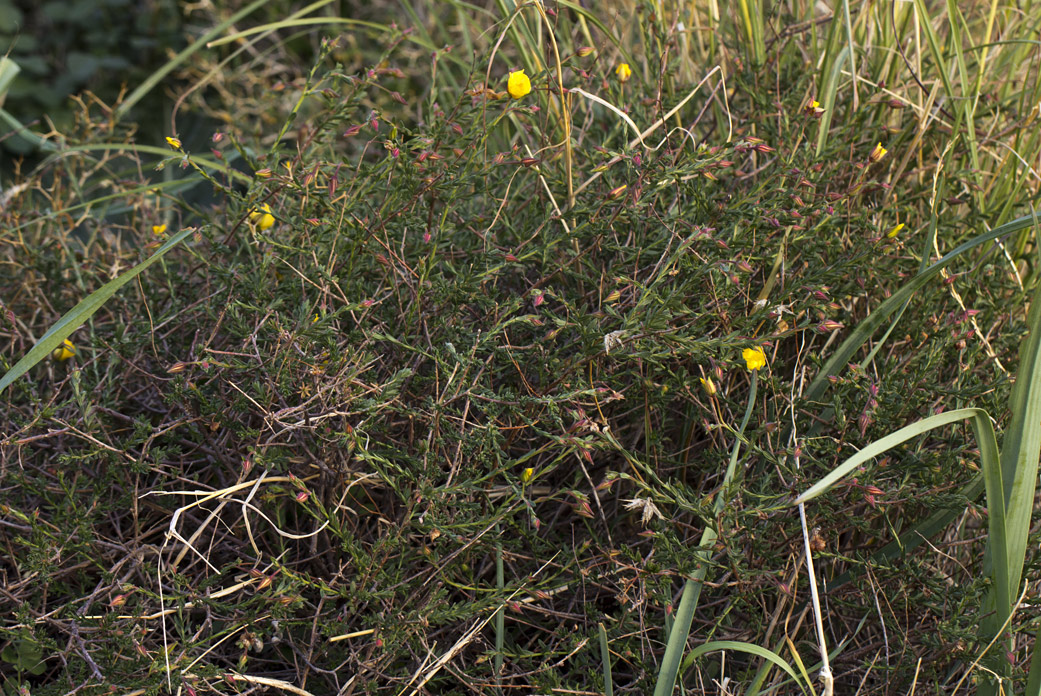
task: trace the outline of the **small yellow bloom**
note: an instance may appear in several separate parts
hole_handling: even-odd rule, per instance
[[[257,227],[261,231],[267,230],[274,226],[275,222],[275,217],[271,214],[269,205],[265,203],[258,209],[253,209],[249,214],[249,218]]]
[[[878,162],[884,158],[888,151],[879,142],[872,151],[869,156],[869,160],[874,163]]]
[[[820,104],[817,100],[813,100],[810,107],[811,109],[815,109],[820,108]]]
[[[532,479],[534,474],[534,470],[531,466],[523,470],[521,476],[521,483],[525,484],[529,483]]]
[[[167,224],[162,224],[160,225],[153,225],[152,228],[153,234],[157,235],[161,235],[165,233],[167,229]]]
[[[708,396],[714,396],[717,392],[717,388],[710,376],[709,378],[699,378],[701,384],[704,390]]]
[[[632,74],[632,71],[630,67],[627,63],[621,63],[615,68],[615,73],[619,81],[623,83],[629,80]]]
[[[758,346],[754,348],[747,348],[742,351],[742,356],[746,363],[746,368],[750,371],[757,371],[766,365],[766,357],[762,348]]]
[[[76,355],[76,348],[70,340],[66,339],[63,344],[54,349],[51,354],[52,359],[59,362],[63,362]]]
[[[182,143],[178,138],[174,137],[167,136],[166,141],[170,147],[176,150],[182,150]]]
[[[888,232],[887,237],[891,239],[896,237],[901,231],[905,227],[905,223],[898,223],[893,229]]]
[[[513,99],[519,99],[531,92],[531,84],[530,80],[523,70],[510,72],[508,79],[508,83],[507,88],[509,93]]]

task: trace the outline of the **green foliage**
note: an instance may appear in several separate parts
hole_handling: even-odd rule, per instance
[[[1005,184],[1020,160],[1000,156],[990,131],[1027,152],[1037,138],[1019,104],[1038,78],[1022,60],[1021,91],[1004,89],[1013,46],[957,54],[965,76],[948,97],[979,73],[993,99],[949,119],[903,70],[912,64],[936,84],[951,36],[941,27],[908,64],[889,50],[909,11],[816,24],[809,5],[781,17],[759,3],[714,25],[709,6],[665,18],[650,3],[633,3],[626,20],[565,2],[544,17],[530,5],[431,3],[397,7],[236,3],[212,16],[197,10],[189,50],[133,81],[127,104],[182,83],[174,127],[147,140],[85,101],[59,155],[4,185],[0,245],[5,430],[0,450],[1,513],[5,678],[43,695],[112,684],[122,692],[295,687],[311,693],[466,693],[473,690],[672,692],[658,674],[666,656],[687,693],[711,689],[712,679],[791,694],[813,681],[821,659],[812,622],[799,620],[807,594],[800,524],[789,503],[843,461],[913,422],[998,414],[1002,433],[1035,255],[1028,209],[1038,183]],[[949,422],[848,467],[808,509],[817,573],[826,580],[829,651],[840,689],[955,685],[975,660],[985,581],[978,444]],[[522,101],[504,97],[507,70],[525,66],[535,89]],[[753,379],[740,354],[761,345],[769,362]],[[573,94],[564,120],[557,79],[602,101]],[[44,358],[68,336],[78,354],[65,362]],[[47,659],[35,675],[20,656],[35,645]],[[613,68],[631,61],[634,76],[622,85]],[[726,67],[696,89],[707,64]],[[968,14],[962,39],[987,19]],[[880,140],[890,155],[869,161]]]

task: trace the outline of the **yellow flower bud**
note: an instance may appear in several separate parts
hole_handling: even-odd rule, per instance
[[[623,83],[629,80],[632,74],[632,71],[630,67],[627,63],[621,63],[616,67],[615,72],[618,80]]]
[[[901,231],[905,227],[905,223],[899,223],[888,232],[887,237],[891,239],[896,237]]]
[[[714,396],[717,392],[716,386],[710,376],[709,378],[698,378],[704,390],[708,396]]]
[[[523,70],[511,72],[509,73],[507,88],[510,95],[513,99],[519,99],[531,92],[531,85],[530,80]]]
[[[534,474],[534,470],[531,466],[523,470],[520,478],[522,483],[525,484],[529,483],[532,479]]]
[[[888,151],[879,142],[872,151],[869,156],[869,160],[874,163],[878,162],[884,158]]]
[[[63,362],[75,356],[77,351],[71,340],[65,339],[63,344],[54,349],[51,354],[52,359],[58,362]]]
[[[174,137],[167,136],[165,139],[170,147],[176,150],[182,150],[182,143],[178,138]]]

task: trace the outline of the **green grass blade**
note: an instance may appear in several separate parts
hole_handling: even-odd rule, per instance
[[[68,147],[62,150],[62,155],[79,152],[124,152],[130,155],[142,153],[153,155],[163,158],[170,157],[179,157],[178,153],[165,146],[154,146],[131,143],[93,143]],[[245,184],[250,184],[254,180],[250,176],[226,164],[211,158],[189,154],[190,160],[196,164],[219,172],[225,175],[236,179]]]
[[[268,0],[256,0],[205,33],[151,75],[135,89],[131,93],[118,107],[115,112],[115,120],[119,121],[147,94],[159,84],[168,74],[187,61],[196,53],[207,45],[209,41],[268,2]],[[332,0],[322,0],[317,6],[327,4]]]
[[[709,560],[709,554],[703,549],[710,549],[718,537],[713,529],[705,527],[696,555],[701,556],[698,567],[692,578],[686,581],[672,628],[669,632],[667,642],[653,696],[671,696],[680,670],[682,658],[694,612],[698,603]]]
[[[920,25],[926,35],[930,51],[937,65],[937,71],[942,81],[947,97],[952,100],[956,97],[951,82],[948,68],[943,59],[944,53],[939,44],[939,40],[932,26],[928,10],[923,0],[915,0],[915,6],[920,18]]]
[[[169,239],[149,258],[92,293],[82,300],[55,323],[38,341],[35,346],[0,379],[0,393],[31,368],[46,357],[78,328],[84,323],[113,295],[125,285],[193,233],[194,229],[189,228],[181,231]]]
[[[388,27],[378,23],[349,18],[335,17],[317,17],[315,18],[285,19],[280,21],[253,27],[223,37],[212,41],[207,44],[208,49],[230,43],[258,34],[289,28],[296,28],[312,26],[333,25],[339,24],[360,27],[373,30],[382,33],[393,31]]]
[[[1041,628],[1039,628],[1035,638],[1035,647],[1033,651],[1026,689],[1024,693],[1025,696],[1041,696],[1041,651],[1037,647],[1040,643],[1037,642],[1041,639]]]
[[[605,696],[613,696],[613,682],[610,653],[607,634],[603,623],[599,623],[598,628],[604,683],[604,690]]]
[[[710,526],[706,526],[695,554],[699,559],[697,568],[690,579],[686,581],[674,622],[666,640],[666,648],[655,687],[654,696],[671,696],[680,670],[681,660],[710,560],[710,551],[718,537],[716,530]],[[740,446],[756,400],[758,379],[758,373],[753,371],[747,405],[736,436],[729,463],[713,507],[715,514],[719,515],[726,503],[728,490],[736,473]]]
[[[37,133],[29,129],[8,112],[0,107],[0,120],[4,123],[21,138],[27,141],[34,146],[45,151],[52,152],[57,151],[57,146]]]
[[[992,585],[983,609],[985,617],[981,624],[981,641],[986,644],[993,640],[1011,614],[1013,598],[1017,596],[1022,577],[1035,496],[1041,441],[1041,371],[1041,284],[1037,284],[1028,315],[1029,333],[1020,350],[1020,362],[1010,401],[1011,420],[1005,436],[1001,460],[1001,477],[1004,483],[1000,496],[993,496],[988,484],[988,508],[992,517],[995,505],[1007,511],[1006,525],[999,536],[993,529],[988,540],[988,556]],[[1004,649],[996,649],[994,653],[996,671],[1006,676],[1012,671]],[[981,693],[993,693],[998,686],[992,682],[981,687]]]
[[[21,70],[16,62],[5,56],[0,58],[0,104],[2,104],[4,97],[9,89],[12,82]]]
[[[504,658],[505,618],[505,606],[499,606],[496,612],[494,621],[495,631],[495,651],[493,663],[496,679],[501,678]],[[496,587],[500,596],[504,595],[505,582],[504,577],[503,550],[502,541],[497,541],[495,547],[496,579]],[[497,530],[500,535],[501,531]]]
[[[803,679],[806,684],[812,684],[811,678],[798,652],[797,648],[791,638],[785,635],[785,641]]]
[[[849,0],[842,0],[843,14],[846,34],[848,53],[848,57],[852,82],[852,95],[853,93],[852,106],[853,110],[857,110],[859,107],[857,63],[855,41],[849,4]]]
[[[825,148],[830,127],[835,108],[837,90],[844,62],[849,54],[849,47],[844,47],[839,53],[832,64],[822,94],[822,105],[824,112],[819,123],[816,150],[815,156],[820,157]]]
[[[806,502],[826,492],[842,479],[855,471],[860,465],[900,444],[938,427],[963,420],[969,419],[973,426],[981,452],[984,468],[996,468],[999,461],[995,435],[988,415],[980,408],[966,408],[935,415],[906,426],[870,444],[850,457],[810,488],[791,502],[793,506]],[[991,474],[994,478],[990,483],[1000,487],[1000,472],[996,471]]]
[[[898,310],[914,293],[933,279],[939,272],[962,254],[987,242],[1024,229],[1033,225],[1033,216],[1023,216],[978,236],[960,245],[913,278],[906,284],[895,292],[858,325],[827,361],[806,392],[806,400],[818,402],[830,384],[828,377],[839,373],[848,363],[852,357],[886,321],[888,317]]]
[[[1017,594],[1024,560],[1031,517],[1041,444],[1041,428],[1037,427],[1041,419],[1041,284],[1037,285],[1028,316],[1029,335],[1021,348],[1019,366],[1011,398],[1010,408],[1012,419],[1004,440],[1001,462],[1010,535],[1010,559],[1015,571],[1010,577],[1010,593]]]
[[[683,663],[684,670],[690,667],[695,659],[703,655],[714,652],[726,650],[741,652],[760,657],[772,663],[781,669],[793,679],[799,686],[802,692],[806,694],[806,685],[795,670],[782,658],[778,654],[767,648],[753,644],[739,641],[712,641],[703,644],[693,649]]]
[[[765,63],[765,43],[763,35],[762,8],[757,0],[739,0],[739,11],[747,44],[749,59],[754,66],[759,67]]]

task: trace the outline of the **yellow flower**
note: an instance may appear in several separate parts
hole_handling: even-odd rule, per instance
[[[712,396],[717,393],[717,389],[711,377],[707,378],[699,378],[701,384],[704,390],[708,396]]]
[[[531,92],[531,85],[530,80],[523,70],[509,72],[507,89],[513,99],[519,99]]]
[[[632,74],[632,71],[630,67],[627,63],[621,63],[615,68],[615,73],[619,81],[623,83],[629,80]]]
[[[898,223],[893,229],[888,232],[887,237],[892,239],[896,237],[901,231],[905,227],[905,223]]]
[[[869,160],[874,163],[878,162],[884,158],[888,151],[879,142],[872,151],[869,156]]]
[[[152,230],[155,235],[161,235],[165,233],[167,229],[167,224],[162,224],[160,225],[153,225]]]
[[[742,351],[742,356],[746,363],[746,368],[750,371],[757,371],[766,365],[766,357],[762,348],[758,346],[754,348],[747,348]]]
[[[534,474],[534,470],[531,466],[523,470],[520,478],[522,483],[525,484],[529,483],[532,479]]]
[[[258,209],[253,209],[249,214],[249,219],[256,225],[259,230],[263,231],[269,229],[275,225],[275,217],[271,214],[269,205],[265,203]]]
[[[70,340],[65,339],[63,344],[54,349],[51,354],[52,359],[59,362],[63,362],[76,355],[76,348]]]
[[[182,144],[179,138],[167,136],[166,141],[171,148],[178,150],[182,150]]]

